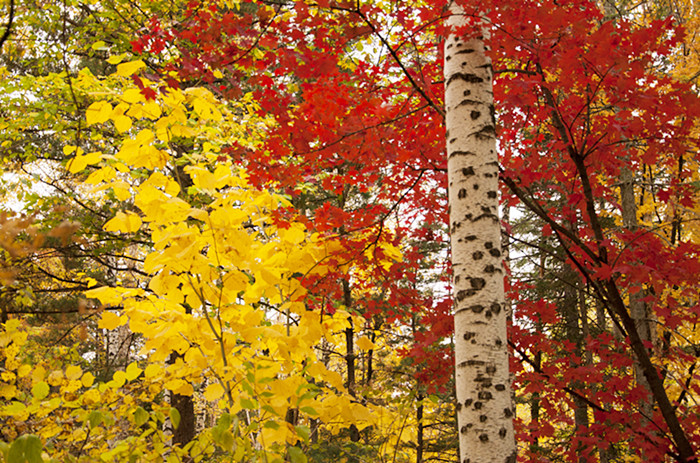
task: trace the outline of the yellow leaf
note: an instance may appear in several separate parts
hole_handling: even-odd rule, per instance
[[[113,378],[113,382],[115,383],[116,387],[120,387],[124,385],[126,382],[126,375],[123,371],[119,370],[114,373]]]
[[[98,151],[93,153],[89,153],[84,156],[78,155],[69,161],[67,167],[69,172],[73,174],[79,172],[89,165],[93,164],[97,164],[102,158],[102,153]]]
[[[297,245],[303,242],[305,238],[305,234],[304,231],[296,227],[293,227],[286,230],[283,235],[283,240],[293,245]]]
[[[192,102],[194,111],[201,119],[218,121],[222,119],[222,115],[216,107],[208,101],[200,97],[196,97]]]
[[[128,381],[132,381],[139,377],[139,376],[143,370],[137,366],[136,362],[133,362],[127,366],[126,371],[126,377]]]
[[[143,106],[144,115],[148,118],[154,120],[158,119],[162,114],[160,106],[154,101],[146,101]]]
[[[173,393],[181,395],[190,396],[194,393],[194,390],[191,384],[183,381],[177,388],[172,389]]]
[[[82,370],[79,366],[75,365],[71,365],[66,368],[65,375],[67,379],[71,380],[75,380],[79,379],[82,375]]]
[[[84,387],[88,388],[92,386],[95,378],[93,374],[89,372],[87,372],[82,376],[81,381]]]
[[[123,181],[116,181],[109,185],[112,189],[114,193],[118,200],[123,201],[127,200],[127,199],[131,198],[132,194],[129,184]]]
[[[204,392],[204,396],[207,401],[214,401],[220,399],[223,395],[225,391],[223,387],[218,382],[208,385]]]
[[[330,384],[334,387],[339,390],[343,390],[343,380],[340,374],[334,371],[327,370],[324,372],[324,379]]]
[[[7,384],[0,384],[0,396],[4,397],[9,400],[15,397],[17,393],[17,389],[16,386]]]
[[[152,378],[160,374],[162,374],[163,370],[163,369],[162,365],[154,364],[150,364],[146,367],[145,374],[147,378]]]
[[[116,163],[112,165],[116,168],[116,170],[122,173],[130,173],[131,171],[131,169],[127,166],[122,163]]]
[[[106,60],[110,64],[115,65],[122,62],[123,60],[127,55],[127,53],[123,53],[119,55],[116,55],[112,56]]]
[[[69,394],[74,392],[78,390],[82,387],[82,383],[80,381],[74,380],[70,380],[67,385],[64,385],[60,391],[64,394]]]
[[[3,407],[3,414],[10,416],[22,416],[27,408],[25,404],[21,402],[17,401],[12,401],[7,405]]]
[[[84,156],[76,156],[68,162],[67,167],[68,171],[72,173],[76,173],[81,171],[88,165]]]
[[[86,405],[94,404],[99,402],[101,398],[101,396],[100,392],[96,389],[91,389],[86,391],[82,395],[83,403]]]
[[[288,429],[292,426],[288,423],[284,422],[280,424],[273,421],[266,421],[262,430],[263,438],[262,440],[267,444],[277,443],[282,444],[287,442],[291,439],[296,438],[296,433],[292,430]]]
[[[102,152],[91,152],[81,157],[84,157],[87,164],[88,165],[90,165],[98,163],[102,158]]]
[[[94,185],[102,182],[110,180],[115,177],[116,173],[114,168],[110,166],[106,166],[99,169],[91,173],[85,181],[85,183],[92,184]]]
[[[105,311],[102,315],[102,317],[97,326],[102,329],[112,330],[124,323],[121,319],[121,317],[114,313],[109,311]]]
[[[186,169],[187,173],[193,176],[193,180],[194,186],[203,190],[212,190],[216,188],[217,180],[216,176],[209,171],[208,169],[196,166],[192,166]]]
[[[279,284],[280,280],[279,276],[275,273],[273,273],[264,267],[261,267],[259,274],[262,278],[263,282],[271,286],[275,286],[275,285]]]
[[[76,151],[77,146],[67,145],[65,146],[64,146],[62,150],[65,155],[69,155],[75,151]]]
[[[61,385],[62,382],[64,377],[63,371],[59,370],[54,370],[49,374],[47,378],[47,382],[52,386],[57,386]]]
[[[130,116],[136,119],[140,119],[140,118],[144,117],[143,105],[137,104],[133,104],[126,113],[126,115]]]
[[[99,299],[104,305],[117,305],[123,303],[125,298],[134,297],[140,297],[142,294],[142,290],[135,288],[113,288],[102,286],[103,287],[93,288],[88,290],[84,293],[87,298],[92,298]]]
[[[125,115],[121,115],[114,118],[114,123],[115,127],[119,133],[123,133],[130,129],[132,125],[132,119]]]
[[[343,415],[347,422],[361,422],[371,423],[373,417],[369,409],[360,404],[352,403],[343,409]],[[362,425],[358,423],[358,427]]]
[[[54,423],[50,423],[46,426],[39,429],[39,436],[46,440],[51,439],[65,429],[61,426]]]
[[[113,110],[112,106],[109,102],[103,101],[96,101],[89,106],[86,111],[86,120],[88,125],[90,125],[107,122],[112,114]]]
[[[39,365],[35,365],[33,369],[31,374],[33,382],[37,382],[43,380],[46,374],[46,372],[43,366]]]
[[[117,74],[121,76],[129,76],[133,74],[141,68],[145,67],[145,63],[141,60],[137,60],[129,62],[120,64],[117,67]]]
[[[20,366],[17,372],[17,376],[21,378],[26,376],[33,371],[33,366],[29,364],[22,364],[24,365]]]
[[[122,95],[122,100],[129,104],[144,102],[145,98],[140,90],[132,88],[125,91]]]
[[[360,349],[365,350],[372,350],[376,347],[374,343],[366,336],[363,336],[358,339],[357,338],[356,344]]]
[[[125,213],[119,211],[116,216],[105,224],[103,228],[106,231],[121,232],[130,233],[138,231],[142,224],[141,218],[136,214],[129,212]]]

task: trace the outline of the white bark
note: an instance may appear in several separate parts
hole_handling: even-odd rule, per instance
[[[506,326],[507,318],[503,281],[500,226],[498,214],[498,174],[491,63],[486,53],[483,37],[468,38],[452,35],[445,41],[445,94],[450,214],[455,310],[456,389],[461,463],[516,462],[516,451],[512,423],[514,412],[511,400]],[[461,8],[452,3],[449,23],[454,26],[464,24]],[[482,35],[489,34],[484,26]]]

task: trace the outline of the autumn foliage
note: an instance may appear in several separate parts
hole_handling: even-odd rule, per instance
[[[217,0],[96,2],[69,0],[44,5],[3,3],[9,32],[0,53],[0,153],[3,171],[0,258],[0,459],[9,463],[51,461],[457,461],[454,397],[446,162],[442,71],[447,2]],[[459,0],[468,18],[488,17],[493,68],[506,284],[512,318],[509,340],[519,461],[694,461],[700,442],[698,347],[700,248],[698,221],[698,102],[693,9],[582,0],[476,2]],[[458,33],[475,34],[470,25]]]

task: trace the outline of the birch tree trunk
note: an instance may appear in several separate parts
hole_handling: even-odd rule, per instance
[[[503,281],[500,226],[498,214],[498,178],[491,61],[487,56],[483,36],[488,34],[488,27],[482,27],[482,37],[466,38],[452,33],[445,42],[445,93],[451,238],[453,270],[457,410],[460,444],[460,462],[468,463],[516,462],[516,451],[512,422],[514,411],[511,400],[506,327],[507,319]],[[462,9],[453,2],[450,7],[450,26],[465,25]]]

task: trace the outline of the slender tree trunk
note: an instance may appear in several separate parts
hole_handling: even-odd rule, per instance
[[[623,224],[627,229],[634,231],[638,229],[639,225],[637,217],[637,207],[634,189],[634,173],[627,167],[623,167],[620,176],[620,185],[621,209]],[[644,302],[645,292],[641,290],[633,295],[630,291],[629,298],[630,314],[635,323],[641,339],[644,343],[653,342],[656,337],[655,327],[650,317],[649,306]],[[615,0],[605,0],[602,6],[607,20],[616,21],[619,14]],[[650,419],[653,413],[654,401],[650,391],[646,398],[641,401],[640,408],[642,415]],[[635,359],[634,368],[637,382],[647,390],[651,391],[649,384],[645,377],[640,361]]]
[[[498,214],[498,171],[491,64],[484,42],[489,30],[484,26],[479,37],[468,38],[453,34],[445,41],[445,101],[446,111],[450,224],[453,269],[457,410],[460,444],[460,462],[467,463],[515,462],[516,450],[512,424],[513,411],[508,363],[507,336],[507,315],[503,282],[500,224]],[[451,3],[449,25],[458,27],[465,24],[461,7]]]
[[[634,321],[643,343],[653,342],[656,337],[656,332],[649,309],[644,299],[646,295],[644,289],[638,292],[629,294],[630,314]],[[623,168],[621,175],[621,183],[620,190],[623,225],[628,229],[634,231],[638,229],[637,208],[634,190],[634,174],[629,168]],[[650,393],[640,401],[640,411],[645,418],[651,419],[654,407],[654,400]],[[635,358],[634,367],[637,383],[644,387],[647,391],[651,391],[649,384],[645,377],[640,361]]]
[[[566,269],[563,276],[576,287],[566,287],[564,290],[564,297],[561,306],[567,340],[571,342],[574,347],[574,357],[580,359],[584,359],[583,332],[580,321],[579,298],[579,287],[580,283],[576,274],[570,269]],[[580,396],[574,396],[573,400],[574,404],[574,429],[582,435],[589,426],[588,407],[586,402]],[[574,381],[570,386],[579,390],[585,385],[580,381]],[[579,456],[579,463],[585,463],[588,459],[584,456]],[[572,369],[580,365],[572,360],[571,364]]]
[[[589,339],[591,334],[588,316],[590,308],[587,300],[583,284],[579,291],[579,307],[580,313],[582,334],[584,339]],[[599,446],[598,452],[599,463],[609,463],[611,451],[610,444],[606,447]],[[605,330],[605,325],[604,312],[600,311],[596,305],[596,324],[601,325],[602,329]],[[593,365],[594,361],[592,350],[586,350],[584,357],[585,365],[589,366]],[[601,323],[599,316],[602,314],[603,318]]]
[[[676,409],[673,405],[657,368],[651,360],[648,349],[645,345],[629,312],[619,288],[613,279],[609,278],[597,283],[597,289],[608,305],[610,314],[615,317],[626,333],[629,344],[648,384],[653,397],[665,421],[676,448],[677,453],[674,457],[677,461],[688,462],[698,462],[698,458],[687,434],[679,420]],[[603,244],[605,240],[603,229],[596,211],[596,204],[591,183],[584,156],[579,153],[570,145],[569,150],[581,183],[591,226],[598,244],[598,258],[600,263],[608,265],[608,258],[607,251]],[[562,129],[561,134],[567,133]]]
[[[416,463],[423,463],[424,445],[424,429],[423,422],[424,408],[423,401],[424,397],[422,393],[419,393],[417,397],[418,406],[416,411],[417,427],[416,455]]]
[[[366,358],[366,369],[364,381],[364,387],[370,387],[374,372],[374,349],[370,349],[367,353]],[[376,342],[377,337],[376,332],[382,327],[382,322],[379,318],[375,318],[374,322],[374,326],[371,334],[370,339],[372,343]]]
[[[530,420],[534,423],[539,423],[540,419],[541,403],[541,396],[539,392],[532,392],[530,399]],[[542,361],[542,351],[535,352],[534,361],[534,366],[537,372],[541,369]],[[540,443],[540,435],[535,435],[533,443],[531,445],[531,451],[535,452],[539,451]],[[541,329],[542,328],[535,328],[541,330]]]
[[[352,397],[356,397],[356,365],[355,361],[356,357],[354,349],[354,332],[352,318],[349,318],[350,323],[350,327],[345,330],[346,344],[346,350],[347,386],[348,392]],[[351,290],[349,281],[346,278],[343,283],[344,306],[348,309],[353,305]],[[360,439],[359,429],[352,423],[349,428],[351,441],[357,443]]]

